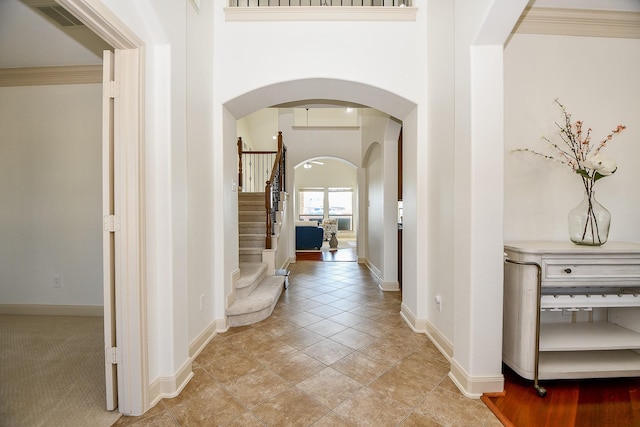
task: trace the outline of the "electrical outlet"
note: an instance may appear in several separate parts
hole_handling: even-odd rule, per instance
[[[203,311],[204,309],[204,302],[205,294],[201,294],[200,297],[199,307],[200,311]]]
[[[436,295],[434,299],[437,307],[438,311],[442,311],[442,299],[440,295]]]
[[[62,282],[61,277],[58,275],[54,275],[53,278],[53,287],[56,288],[61,288]]]

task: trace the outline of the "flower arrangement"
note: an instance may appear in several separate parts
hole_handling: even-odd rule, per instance
[[[517,152],[527,152],[569,167],[580,176],[585,190],[586,212],[579,222],[580,232],[574,233],[571,229],[571,217],[570,221],[570,228],[571,238],[574,243],[583,244],[600,245],[605,243],[609,224],[606,222],[606,230],[600,230],[600,215],[596,210],[596,202],[594,198],[594,184],[599,180],[614,173],[617,169],[616,163],[602,155],[601,151],[613,137],[627,128],[623,125],[619,125],[597,144],[593,144],[591,138],[592,128],[583,131],[583,121],[571,122],[571,114],[567,112],[566,107],[557,100],[553,100],[561,109],[565,122],[561,124],[557,122],[561,144],[554,143],[547,137],[541,138],[551,145],[555,154],[545,154],[526,148],[513,150]]]

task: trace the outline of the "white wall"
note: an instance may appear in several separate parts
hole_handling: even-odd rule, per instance
[[[523,153],[510,153],[514,148],[528,148],[544,151],[548,150],[541,138],[545,136],[556,142],[560,142],[555,122],[562,123],[563,117],[559,108],[555,106],[554,99],[558,98],[572,115],[572,120],[583,120],[585,129],[592,128],[592,142],[597,143],[619,124],[625,124],[628,128],[610,141],[602,153],[617,162],[618,170],[611,176],[598,181],[595,187],[597,199],[613,214],[609,240],[640,241],[640,228],[636,225],[640,214],[640,195],[634,188],[635,183],[640,182],[640,127],[638,121],[640,114],[640,79],[637,72],[640,68],[640,40],[604,38],[531,35],[514,35],[505,50],[505,240],[541,239],[568,240],[567,213],[582,200],[583,187],[579,178],[566,167]]]
[[[381,275],[383,266],[383,253],[384,243],[383,239],[384,219],[384,183],[383,168],[384,166],[382,148],[380,144],[376,143],[370,145],[366,158],[366,180],[367,186],[365,190],[366,206],[367,235],[366,256],[368,263],[373,266],[376,274]]]
[[[101,306],[103,302],[102,291],[102,225],[101,120],[101,84],[10,87],[0,88],[0,211],[0,301],[4,304],[85,305]],[[60,276],[61,288],[54,288],[54,276]]]

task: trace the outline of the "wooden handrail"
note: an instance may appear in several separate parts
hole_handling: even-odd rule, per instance
[[[266,222],[266,236],[265,245],[266,249],[272,249],[272,229],[273,223],[272,219],[273,205],[273,199],[272,194],[273,190],[272,185],[275,181],[276,173],[279,173],[279,186],[278,191],[282,191],[284,173],[282,165],[283,147],[282,136],[282,132],[279,130],[277,139],[278,143],[278,148],[269,180],[266,181],[265,190],[265,200]]]

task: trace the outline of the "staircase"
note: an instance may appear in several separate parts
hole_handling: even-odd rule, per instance
[[[238,196],[239,240],[239,257],[240,277],[235,286],[236,299],[226,310],[230,327],[242,326],[256,323],[270,316],[284,288],[285,276],[268,275],[268,264],[262,261],[262,254],[265,249],[266,226],[265,199],[264,193],[247,193],[239,192]]]
[[[285,281],[285,276],[267,276],[267,263],[240,263],[241,276],[236,285],[236,300],[226,311],[230,327],[242,326],[256,323],[265,319],[270,316],[283,290]]]
[[[259,192],[252,193],[238,192],[238,199],[239,239],[239,260],[241,263],[246,262],[262,262],[262,252],[265,248],[266,225],[265,222],[265,197],[264,192],[258,193]]]

